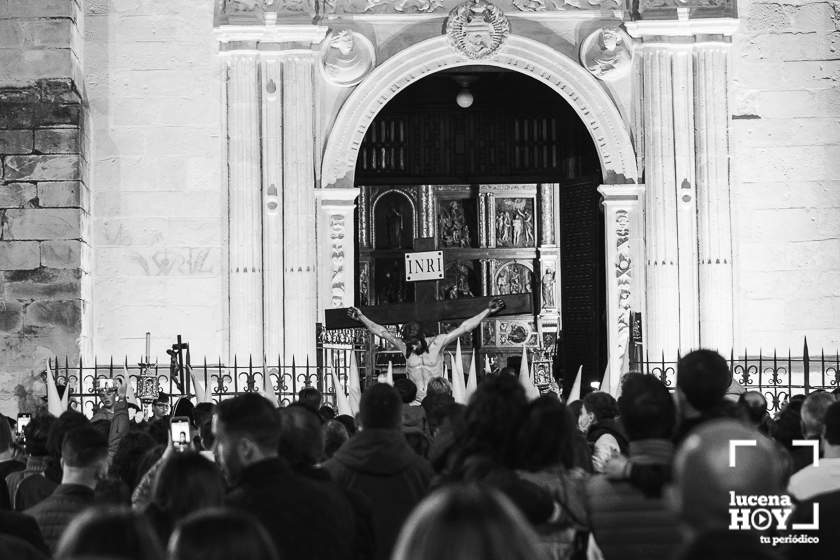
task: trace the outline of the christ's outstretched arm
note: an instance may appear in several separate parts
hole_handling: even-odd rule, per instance
[[[457,328],[446,334],[443,343],[444,347],[462,335],[477,328],[483,319],[492,314],[496,313],[505,307],[504,301],[500,298],[495,298],[489,303],[487,308],[476,315],[462,322]]]
[[[369,331],[375,335],[386,340],[402,353],[405,353],[406,347],[403,341],[385,328],[385,327],[372,321],[362,314],[358,308],[354,307],[350,307],[347,312],[347,315],[351,318],[362,322]]]

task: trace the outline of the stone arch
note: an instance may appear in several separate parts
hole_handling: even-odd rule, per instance
[[[540,81],[552,88],[572,106],[589,131],[598,152],[605,184],[625,184],[639,182],[634,151],[629,133],[616,106],[599,82],[575,61],[544,44],[521,36],[510,35],[497,53],[485,60],[477,61],[465,57],[450,46],[446,36],[440,36],[417,43],[397,53],[375,69],[351,94],[340,110],[328,138],[322,164],[321,185],[325,187],[353,187],[356,162],[361,143],[369,126],[381,109],[399,92],[412,83],[426,76],[445,69],[479,63],[517,71]]]

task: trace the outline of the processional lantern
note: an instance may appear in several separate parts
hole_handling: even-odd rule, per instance
[[[136,394],[137,398],[146,406],[150,405],[159,395],[159,391],[157,377],[155,370],[150,362],[150,333],[146,332],[146,338],[145,357],[144,361],[138,364],[140,367],[140,374],[138,378]]]

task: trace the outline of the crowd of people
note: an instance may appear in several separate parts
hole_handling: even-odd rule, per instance
[[[596,390],[569,404],[553,393],[530,400],[516,376],[505,371],[482,378],[466,406],[455,402],[449,380],[435,376],[421,389],[406,377],[366,387],[355,415],[336,414],[314,387],[302,390],[296,403],[280,408],[256,392],[213,403],[180,399],[170,415],[166,398],[158,401],[148,422],[129,422],[125,386],[101,396],[101,409],[90,420],[76,411],[35,415],[18,438],[11,418],[0,421],[0,559],[46,559],[210,560],[221,559],[408,560],[757,559],[833,557],[840,520],[840,403],[828,391],[791,396],[773,419],[761,392],[745,392],[735,402],[725,397],[732,378],[725,359],[713,352],[700,349],[681,358],[673,393],[655,375],[629,374],[623,378],[619,398]],[[740,496],[781,497],[791,506],[770,527],[734,523],[732,509]],[[170,419],[187,417],[191,436],[186,444],[173,440]],[[818,509],[819,528],[795,531],[819,540],[790,538],[793,520],[806,524]],[[737,447],[733,459],[733,441],[755,442]]]

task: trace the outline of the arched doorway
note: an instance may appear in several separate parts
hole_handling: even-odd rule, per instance
[[[601,182],[600,161],[590,134],[569,104],[544,84],[521,73],[477,64],[431,74],[403,89],[375,116],[360,147],[355,172],[356,187],[361,190],[355,224],[356,240],[356,301],[377,305],[416,301],[413,286],[403,282],[403,251],[417,249],[412,243],[419,231],[413,224],[425,224],[421,236],[431,238],[445,256],[445,278],[436,284],[436,299],[532,293],[536,314],[490,319],[472,336],[461,339],[464,350],[480,349],[496,368],[518,366],[523,343],[530,348],[532,357],[551,358],[554,372],[564,379],[572,377],[580,365],[590,379],[603,372],[606,362],[604,260],[604,229],[598,187]],[[445,321],[429,328],[448,331],[456,325]],[[400,355],[386,359],[400,363]]]
[[[510,36],[498,53],[484,63],[491,66],[524,74],[546,85],[568,103],[588,132],[596,150],[602,184],[599,189],[607,202],[608,192],[615,192],[615,204],[604,229],[606,233],[603,247],[606,264],[599,280],[606,288],[607,300],[603,312],[607,322],[607,353],[611,370],[619,372],[627,345],[626,331],[629,323],[631,278],[627,255],[616,258],[617,249],[626,251],[629,245],[627,236],[621,237],[620,231],[630,231],[635,262],[641,260],[640,249],[642,245],[640,220],[633,209],[629,214],[623,207],[635,204],[642,189],[636,185],[638,177],[634,152],[626,125],[603,86],[574,61],[541,43],[518,36]],[[449,47],[444,36],[413,45],[391,57],[373,71],[351,94],[340,110],[328,137],[321,168],[319,197],[340,209],[323,212],[324,223],[345,223],[348,230],[350,220],[332,220],[338,212],[346,212],[343,201],[352,199],[340,194],[345,188],[349,196],[355,196],[356,173],[359,151],[372,122],[382,110],[396,95],[416,81],[442,70],[468,66],[475,63]],[[337,268],[333,262],[331,286],[340,286],[340,291],[354,285],[357,276],[351,267]],[[642,275],[638,274],[632,280],[633,289],[641,293]],[[355,250],[345,244],[340,248],[346,259]],[[361,271],[358,277],[367,283],[370,279]],[[420,223],[419,230],[429,230],[430,225]],[[347,296],[356,290],[346,289]],[[641,308],[641,302],[635,302],[636,308]],[[343,304],[352,303],[345,298]],[[348,240],[355,236],[345,235]]]

